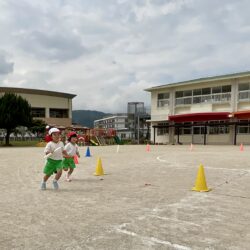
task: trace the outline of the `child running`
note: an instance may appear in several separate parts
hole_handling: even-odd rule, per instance
[[[76,144],[77,140],[77,136],[76,132],[71,132],[67,135],[68,139],[68,143],[65,145],[64,149],[66,152],[65,157],[63,160],[63,168],[65,171],[69,171],[66,174],[66,181],[71,181],[71,179],[70,177],[76,167],[75,163],[74,162],[74,156],[76,155],[80,158],[79,150],[78,149],[78,145]]]
[[[47,144],[44,151],[47,157],[47,161],[43,171],[45,175],[43,179],[43,181],[41,185],[41,190],[46,190],[46,183],[49,178],[54,172],[56,173],[55,177],[53,181],[53,186],[56,191],[59,187],[58,184],[58,180],[60,179],[62,172],[62,165],[63,153],[65,153],[63,149],[64,145],[60,140],[60,130],[56,128],[52,128],[49,130],[49,134],[52,138],[53,139],[49,142]]]

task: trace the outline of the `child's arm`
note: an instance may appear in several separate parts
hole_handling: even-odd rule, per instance
[[[52,154],[53,156],[53,153],[61,149],[64,149],[61,147],[58,148],[53,151],[47,152],[45,152],[46,156],[45,154],[44,158],[49,158]]]
[[[70,154],[69,156],[67,152],[68,146],[68,144],[66,144],[63,149],[62,152],[64,158],[70,158]]]
[[[69,158],[71,156],[68,155],[66,150],[64,149],[62,152],[64,158]]]
[[[47,155],[51,153],[52,153],[51,144],[52,143],[48,143],[45,148],[44,151],[45,155]]]

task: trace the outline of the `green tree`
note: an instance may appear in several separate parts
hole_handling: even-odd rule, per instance
[[[30,127],[31,125],[32,120],[31,111],[31,107],[27,100],[23,98],[22,97],[12,93],[5,93],[0,99],[0,128],[2,128],[6,130],[5,142],[6,145],[10,145],[9,141],[10,135],[15,129],[15,128],[19,126],[23,126]]]
[[[30,130],[32,133],[36,133],[41,136],[41,134],[43,135],[45,133],[46,129],[46,124],[43,120],[37,119],[33,119],[32,123],[30,127]]]

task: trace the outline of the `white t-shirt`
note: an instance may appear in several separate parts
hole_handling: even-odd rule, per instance
[[[50,141],[46,146],[44,151],[45,153],[48,152],[54,152],[49,158],[53,159],[54,160],[62,160],[63,158],[63,154],[62,154],[64,146],[64,144],[60,141],[57,143],[56,143],[52,141]],[[56,151],[55,151],[57,148],[61,148],[61,150],[59,149]]]
[[[78,146],[77,144],[73,144],[70,142],[66,144],[64,148],[64,149],[67,153],[68,155],[72,157],[78,153],[79,154]]]

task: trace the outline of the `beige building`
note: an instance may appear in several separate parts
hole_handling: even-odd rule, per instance
[[[151,125],[151,141],[155,143],[173,144],[177,143],[216,144],[238,144],[243,143],[250,144],[250,128],[249,124],[250,118],[250,72],[239,73],[198,79],[168,84],[147,89],[145,90],[151,93],[151,120],[149,121]]]
[[[38,119],[44,120],[47,124],[55,126],[70,126],[72,123],[72,99],[77,95],[71,94],[58,92],[42,90],[33,89],[17,88],[4,87],[0,87],[0,96],[6,93],[14,93],[21,96],[27,100],[30,104],[32,108],[32,114],[33,118]]]

